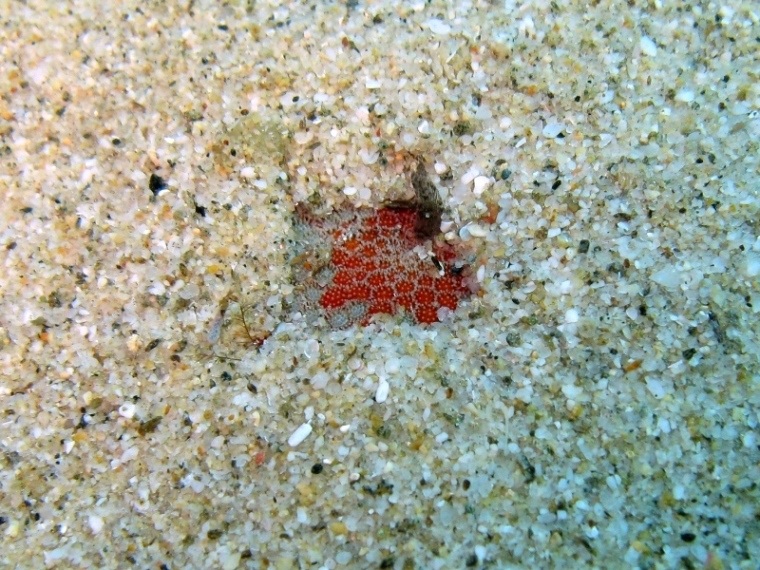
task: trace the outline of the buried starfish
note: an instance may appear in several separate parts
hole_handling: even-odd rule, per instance
[[[431,323],[442,320],[446,314],[456,309],[460,300],[471,295],[476,288],[464,256],[455,245],[444,241],[440,232],[441,208],[437,190],[427,177],[423,164],[419,161],[411,178],[416,197],[411,201],[391,203],[377,210],[340,209],[323,218],[315,216],[306,206],[298,205],[295,212],[297,241],[307,245],[307,250],[294,258],[293,269],[298,288],[296,307],[311,320],[322,315],[333,328],[342,328],[358,324],[367,324],[373,315],[404,313],[418,323]]]

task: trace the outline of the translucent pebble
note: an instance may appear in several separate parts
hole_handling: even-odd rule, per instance
[[[180,290],[179,295],[183,300],[189,300],[197,297],[200,292],[199,288],[195,283],[190,283],[185,286]]]
[[[643,54],[648,56],[653,57],[657,55],[657,47],[653,40],[646,36],[641,36],[639,44],[641,50]]]
[[[461,184],[467,185],[471,182],[478,176],[479,172],[476,167],[473,167],[467,171],[461,178]]]
[[[673,266],[666,266],[666,267],[656,272],[651,276],[652,280],[662,286],[670,289],[678,287],[681,282],[681,272]]]
[[[563,131],[564,127],[562,124],[554,122],[556,123],[549,123],[543,128],[542,133],[546,138],[551,138],[551,139],[555,138]]]
[[[119,459],[122,463],[126,463],[134,459],[138,456],[139,450],[137,446],[133,446],[124,451]]]
[[[120,416],[129,419],[133,418],[136,412],[136,406],[130,402],[126,402],[120,406],[118,410]]]
[[[379,153],[365,149],[361,149],[358,154],[364,165],[369,165],[373,164],[377,161],[379,157]]]
[[[398,372],[400,368],[400,361],[396,358],[389,358],[385,363],[385,369],[386,373],[390,374],[394,374]]]
[[[485,237],[489,231],[483,226],[478,224],[473,223],[468,225],[468,230],[470,235],[474,237]]]
[[[623,560],[631,567],[635,566],[641,554],[633,547],[629,547],[624,556]]]
[[[355,112],[355,116],[363,123],[368,123],[369,119],[369,109],[365,106],[359,106]]]
[[[491,184],[491,178],[484,176],[476,176],[473,181],[473,191],[476,196],[480,196]]]
[[[566,232],[562,232],[557,235],[556,242],[558,246],[565,247],[570,247],[573,242],[570,236]]]
[[[222,570],[234,570],[239,567],[240,563],[241,553],[239,552],[224,552],[220,557],[221,566]]]
[[[438,35],[444,35],[449,34],[451,30],[450,26],[441,20],[437,19],[429,19],[426,23],[431,32]]]
[[[381,379],[378,385],[375,396],[375,401],[378,403],[383,403],[387,400],[389,393],[390,388],[389,384],[385,379]]]
[[[291,435],[288,439],[288,444],[292,447],[296,447],[306,439],[311,433],[313,428],[310,424],[304,423],[297,428]]]
[[[760,274],[760,256],[754,255],[748,255],[745,264],[744,268],[745,274],[749,277],[754,277]]]
[[[487,105],[481,105],[476,112],[475,117],[478,120],[483,121],[487,121],[492,119],[492,113],[490,109]]]
[[[319,342],[315,339],[310,339],[304,343],[303,354],[310,360],[315,358],[319,355],[320,349]]]
[[[580,387],[573,385],[564,385],[561,389],[564,395],[569,399],[575,400],[581,395],[583,391]]]
[[[675,96],[675,100],[686,103],[690,103],[694,101],[696,96],[694,90],[683,89],[677,92]]]
[[[311,384],[313,388],[319,390],[324,389],[327,385],[329,381],[329,375],[323,371],[317,373],[312,377]]]
[[[665,396],[666,392],[665,388],[661,381],[657,379],[651,378],[646,378],[646,384],[647,388],[652,395],[656,398],[659,399]]]
[[[447,307],[440,307],[437,309],[436,316],[440,322],[445,322],[452,318],[453,314],[454,314],[452,310]]]
[[[166,292],[166,288],[164,284],[158,281],[148,288],[149,293],[157,296],[162,295]]]
[[[309,143],[313,138],[313,134],[310,132],[298,131],[300,132],[295,133],[293,138],[296,143],[300,145],[305,145]]]
[[[93,534],[97,534],[101,532],[104,526],[104,520],[100,516],[94,515],[90,515],[88,518],[88,523]]]

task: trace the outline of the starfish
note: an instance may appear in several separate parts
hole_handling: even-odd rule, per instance
[[[446,312],[455,310],[460,300],[473,294],[466,265],[460,261],[456,247],[437,239],[440,229],[431,230],[430,217],[440,221],[440,214],[418,204],[411,203],[383,207],[377,210],[341,210],[319,219],[303,206],[296,207],[296,227],[302,242],[317,244],[317,248],[296,256],[296,279],[300,285],[300,310],[309,315],[323,315],[333,328],[344,328],[356,324],[367,325],[373,315],[404,313],[418,323],[438,322]]]

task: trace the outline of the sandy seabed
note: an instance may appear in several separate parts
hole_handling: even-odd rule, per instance
[[[760,91],[758,77],[760,11],[754,2],[479,2],[113,2],[4,2],[0,8],[0,263],[0,566],[11,568],[708,568],[757,568],[760,563],[760,318]],[[375,317],[371,325],[335,331],[292,310],[299,288],[291,272],[293,258],[308,250],[293,232],[294,204],[307,203],[317,215],[342,207],[368,208],[409,197],[409,159],[422,160],[445,208],[441,225],[448,239],[470,248],[480,291],[439,324],[421,326],[402,316]],[[241,334],[242,316],[254,337]]]

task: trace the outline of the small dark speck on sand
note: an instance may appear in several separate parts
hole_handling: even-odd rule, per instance
[[[149,181],[149,188],[156,197],[161,191],[166,189],[168,186],[165,180],[159,176],[155,174],[151,174]]]

